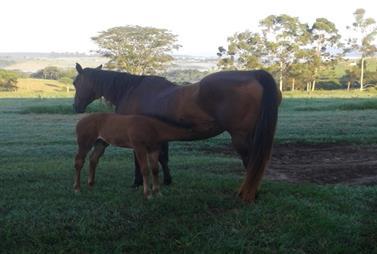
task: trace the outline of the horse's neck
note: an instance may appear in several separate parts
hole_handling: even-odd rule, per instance
[[[95,90],[96,94],[103,97],[108,101],[112,103],[113,105],[118,106],[120,99],[123,95],[127,89],[125,88],[127,87],[121,87],[122,84],[116,84],[112,83],[110,84],[102,83],[103,82],[96,84]]]

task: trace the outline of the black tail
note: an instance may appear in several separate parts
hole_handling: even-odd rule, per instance
[[[248,173],[253,177],[257,177],[256,181],[259,182],[257,179],[261,177],[270,158],[278,117],[278,109],[281,99],[281,94],[278,90],[274,79],[271,74],[263,70],[258,70],[254,72],[256,80],[260,83],[263,88],[263,93],[260,108],[260,113],[256,124],[250,136],[248,169],[252,171]]]

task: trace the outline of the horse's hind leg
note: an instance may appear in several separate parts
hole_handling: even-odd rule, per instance
[[[88,185],[89,187],[93,187],[95,180],[95,171],[98,164],[99,158],[103,155],[105,150],[108,145],[107,143],[99,139],[100,140],[97,140],[94,146],[94,148],[90,156],[90,162],[88,180]]]
[[[232,143],[235,149],[240,156],[243,163],[243,165],[246,169],[248,161],[249,157],[248,158],[249,150],[248,152],[249,147],[247,138],[248,136],[248,134],[246,133],[240,132],[236,132],[234,133],[230,133],[232,139]]]
[[[255,200],[256,194],[261,180],[263,175],[263,171],[257,172],[252,171],[249,163],[249,135],[245,132],[234,132],[230,133],[232,138],[232,143],[235,148],[237,152],[241,157],[244,166],[247,171],[246,173],[246,177],[239,191],[239,195],[242,200],[249,202]]]
[[[91,147],[89,146],[83,146],[79,144],[78,152],[77,153],[75,157],[75,163],[74,165],[76,174],[75,175],[74,184],[74,188],[75,192],[79,192],[80,190],[80,176],[81,170],[84,164],[87,153],[90,151]]]
[[[158,166],[159,152],[158,150],[150,153],[148,154],[149,164],[152,171],[153,181],[153,189],[152,189],[154,194],[158,194],[160,193],[159,182],[159,174],[158,176],[159,171]]]
[[[167,142],[163,143],[162,142],[161,148],[159,153],[159,157],[158,159],[161,165],[163,173],[164,184],[166,185],[170,185],[172,182],[172,178],[170,174],[170,170],[168,166],[169,154],[169,143]]]

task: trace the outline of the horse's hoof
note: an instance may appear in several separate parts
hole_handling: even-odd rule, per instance
[[[77,195],[78,194],[80,193],[80,189],[74,189],[74,191]]]
[[[243,202],[248,203],[253,203],[255,200],[255,196],[257,195],[252,195],[252,193],[241,191],[238,194],[238,195]]]
[[[134,189],[139,189],[137,188],[143,184],[133,183],[130,187]]]
[[[172,179],[170,178],[166,178],[166,180],[165,178],[163,182],[164,184],[165,185],[170,185],[172,183]]]

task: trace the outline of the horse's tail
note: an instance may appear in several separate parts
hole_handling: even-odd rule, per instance
[[[255,198],[256,192],[265,169],[270,159],[277,122],[278,116],[278,107],[281,101],[281,93],[277,88],[276,83],[271,74],[263,70],[258,70],[254,72],[255,78],[263,88],[263,93],[261,102],[259,115],[256,124],[249,137],[249,149],[247,167],[247,176],[243,185],[241,188],[240,193],[241,197],[246,201],[251,201]]]

